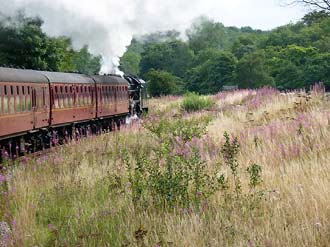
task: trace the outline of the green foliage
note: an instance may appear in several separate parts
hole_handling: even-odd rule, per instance
[[[24,13],[19,12],[15,18],[5,18],[0,21],[0,66],[8,66],[32,69],[69,72],[70,71],[78,71],[82,73],[93,74],[100,70],[100,57],[95,57],[88,52],[87,46],[83,47],[79,52],[75,51],[72,47],[71,40],[65,37],[51,38],[44,33],[41,28],[43,21],[39,18],[31,18],[25,17]]]
[[[160,43],[156,43],[148,44],[144,47],[144,51],[142,55],[140,66],[141,75],[144,76],[150,69],[161,70],[166,71],[178,77],[182,78],[193,58],[193,53],[189,48],[187,44],[182,41],[176,40]]]
[[[235,57],[231,53],[225,52],[215,52],[210,58],[203,63],[193,68],[187,72],[186,80],[187,82],[186,86],[189,91],[199,92],[205,94],[217,92],[221,90],[224,85],[230,85],[234,82],[234,78],[237,61]]]
[[[153,96],[157,96],[175,94],[179,93],[182,89],[182,83],[183,85],[181,78],[175,76],[168,72],[151,69],[145,76],[148,82],[148,90],[150,95]]]
[[[84,46],[84,47],[79,50],[81,51],[76,52],[73,61],[74,63],[77,71],[81,73],[88,74],[95,74],[99,72],[101,67],[100,63],[101,59],[100,55],[95,57],[88,52],[88,46]]]
[[[224,134],[225,141],[220,150],[220,154],[221,161],[215,163],[210,166],[206,163],[204,145],[205,145],[204,136],[206,131],[206,127],[211,119],[209,117],[186,119],[179,118],[177,119],[167,118],[162,116],[157,119],[153,118],[145,122],[144,126],[155,138],[154,146],[151,153],[146,154],[145,151],[137,150],[133,152],[125,151],[125,161],[129,176],[128,177],[131,188],[131,199],[136,208],[144,210],[145,208],[155,207],[162,210],[172,210],[173,208],[180,207],[184,208],[199,207],[210,197],[216,193],[221,191],[225,194],[224,200],[224,204],[233,202],[233,198],[247,199],[241,190],[240,169],[237,158],[239,154],[239,144],[237,138],[231,139],[227,133]],[[249,178],[251,188],[255,189],[261,182],[261,167],[255,164],[248,168]],[[231,174],[225,176],[224,169],[229,168]]]
[[[280,89],[308,88],[312,84],[319,81],[324,81],[326,86],[330,86],[330,79],[328,73],[328,63],[326,58],[330,52],[330,18],[328,12],[320,11],[315,11],[305,15],[301,21],[282,26],[270,31],[254,30],[250,27],[225,27],[222,23],[218,23],[205,17],[198,18],[186,32],[188,38],[187,42],[179,41],[179,34],[173,31],[150,34],[132,42],[127,52],[127,56],[123,56],[123,64],[134,64],[135,68],[139,60],[132,57],[131,52],[136,52],[141,55],[140,70],[140,76],[144,77],[150,69],[163,70],[181,78],[184,82],[184,88],[181,92],[191,91],[203,94],[215,93],[221,90],[223,85],[238,85],[244,88],[255,88],[267,85],[275,86]]]
[[[126,74],[139,75],[139,68],[141,57],[141,56],[139,53],[129,50],[120,58],[120,70],[121,70]]]
[[[221,150],[225,164],[229,167],[233,176],[234,182],[234,188],[237,198],[241,193],[241,183],[238,170],[239,164],[237,160],[237,156],[239,151],[239,145],[238,140],[236,137],[231,140],[227,132],[224,133],[225,142],[222,147]]]
[[[245,54],[248,54],[256,50],[255,44],[251,37],[245,36],[241,36],[236,40],[231,49],[233,54],[235,55],[237,59],[241,59]]]
[[[1,59],[0,64],[3,66],[18,66],[20,67],[42,69],[56,69],[56,65],[57,57],[53,55],[48,57],[48,55],[52,50],[51,42],[48,40],[46,35],[41,31],[42,20],[38,18],[27,18],[21,15],[19,17],[19,23],[9,19],[0,23],[0,57]]]
[[[208,173],[206,162],[201,155],[199,147],[202,136],[210,119],[208,118],[186,120],[180,119],[177,120],[162,118],[158,121],[151,120],[146,122],[145,126],[156,138],[157,144],[153,149],[152,155],[147,155],[143,152],[137,151],[131,160],[125,159],[127,168],[129,172],[129,180],[132,187],[132,201],[136,207],[146,207],[155,206],[165,209],[179,206],[188,208],[193,205],[198,205],[205,199],[215,193],[218,182],[215,171]]]
[[[189,93],[187,94],[186,94],[181,105],[182,109],[188,112],[192,112],[201,110],[206,109],[210,109],[213,105],[214,103],[211,98],[207,97],[202,97],[195,93]]]
[[[260,166],[256,164],[253,164],[247,168],[247,172],[249,173],[250,177],[250,187],[254,189],[257,186],[261,184],[262,180],[261,176],[262,170],[261,166]]]
[[[248,53],[240,59],[237,65],[236,72],[236,80],[240,88],[256,88],[264,86],[274,86],[274,82],[273,78],[269,75],[269,70],[266,64],[266,59],[265,54],[262,50],[250,53]]]
[[[224,25],[221,23],[217,23],[205,17],[201,17],[195,21],[192,25],[191,29],[187,30],[187,34],[189,41],[190,46],[195,53],[197,53],[207,48],[212,48],[221,49],[227,46],[226,34],[225,36],[226,31]]]

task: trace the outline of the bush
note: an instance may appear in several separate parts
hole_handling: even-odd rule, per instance
[[[182,105],[181,104],[182,109],[188,112],[192,112],[201,110],[205,109],[209,109],[213,106],[214,102],[208,97],[199,96],[198,94],[194,93],[190,93],[185,95]]]
[[[229,203],[229,208],[240,198],[239,203],[247,201],[254,203],[250,194],[244,195],[241,190],[241,183],[239,171],[239,164],[237,158],[239,151],[239,144],[237,138],[230,138],[227,133],[224,134],[225,142],[222,146],[217,148],[219,151],[219,159],[210,165],[207,160],[207,146],[205,138],[206,128],[211,119],[208,117],[200,117],[198,118],[173,120],[173,119],[162,118],[144,123],[144,127],[155,137],[152,153],[148,154],[141,150],[136,150],[131,153],[129,149],[124,151],[124,161],[126,165],[128,174],[128,179],[130,186],[130,196],[135,207],[144,210],[148,208],[157,208],[161,210],[165,210],[178,208],[202,208],[209,198],[218,192],[223,192],[225,206]],[[261,167],[255,164],[248,168],[248,172],[250,177],[250,185],[253,190],[261,183]],[[224,172],[229,167],[231,174]]]

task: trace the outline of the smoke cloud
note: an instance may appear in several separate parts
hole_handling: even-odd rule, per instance
[[[15,11],[23,9],[28,16],[39,16],[44,20],[43,29],[46,33],[52,36],[57,36],[64,35],[71,38],[75,48],[80,48],[86,44],[89,46],[90,52],[97,55],[101,54],[103,58],[103,65],[101,71],[106,73],[111,71],[118,66],[118,57],[122,56],[134,35],[139,35],[157,31],[162,31],[172,29],[183,31],[190,25],[193,19],[201,15],[209,14],[209,16],[216,19],[221,12],[224,20],[230,20],[235,16],[242,16],[236,11],[242,7],[240,3],[244,4],[245,0],[222,1],[216,0],[178,0],[174,1],[154,0],[50,0],[0,0],[1,5],[7,14],[14,14]],[[266,1],[262,0],[253,0],[250,2],[260,2],[261,6]],[[238,25],[235,23],[229,23],[223,22],[228,25]],[[246,22],[245,26],[250,25],[251,22]],[[234,9],[237,13],[231,13]]]

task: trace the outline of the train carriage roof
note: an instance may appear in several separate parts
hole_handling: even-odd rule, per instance
[[[123,78],[119,76],[109,75],[94,75],[92,76],[91,76],[97,84],[124,84],[128,85],[128,81]]]
[[[49,81],[51,83],[88,83],[93,84],[94,82],[92,78],[90,76],[83,74],[70,73],[56,72],[40,71]]]
[[[0,82],[18,82],[37,83],[44,83],[48,82],[47,78],[42,74],[38,71],[31,70],[17,69],[10,68],[0,67]]]
[[[113,75],[97,75],[89,76],[84,74],[72,73],[57,72],[41,71],[34,70],[16,69],[10,68],[0,67],[0,82],[16,82],[39,83],[47,83],[48,81],[51,83],[87,83],[92,84],[95,82],[98,84],[123,84],[128,85],[129,82],[125,79],[119,76]]]

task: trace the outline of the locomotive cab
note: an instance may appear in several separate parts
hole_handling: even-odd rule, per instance
[[[147,89],[145,81],[134,76],[130,75],[125,75],[124,77],[129,83],[129,90],[130,108],[130,112],[131,116],[135,115],[139,116],[144,112],[148,112],[148,104]]]

